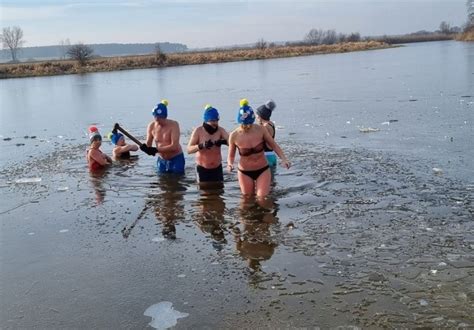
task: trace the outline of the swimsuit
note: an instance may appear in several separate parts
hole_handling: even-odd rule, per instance
[[[92,158],[89,157],[89,153],[91,150],[92,149],[87,149],[86,151],[86,155],[88,162],[88,164],[90,171],[97,171],[104,168],[104,166],[100,164]]]
[[[185,162],[184,154],[181,151],[181,153],[177,155],[169,160],[166,160],[160,157],[158,157],[157,162],[157,170],[158,174],[166,173],[183,174],[184,174]]]
[[[238,151],[240,156],[249,156],[253,154],[257,154],[263,151],[264,151],[265,146],[265,142],[262,141],[261,143],[254,147],[250,148],[240,148],[237,146]]]
[[[223,180],[223,171],[221,163],[218,167],[211,169],[209,169],[199,165],[196,165],[197,178],[198,182],[222,182]]]
[[[268,169],[269,169],[269,165],[267,165],[262,168],[255,170],[244,170],[238,169],[242,174],[246,175],[255,181],[256,180],[257,180],[260,175]]]
[[[130,152],[128,151],[121,153],[117,156],[117,158],[122,159],[130,159]]]
[[[277,163],[277,159],[275,154],[273,150],[266,145],[265,144],[264,152],[265,150],[265,155],[267,159],[267,161],[270,167],[275,167]],[[276,133],[274,124],[272,122],[268,122],[268,126],[269,124],[273,129],[272,139],[273,138],[275,138],[275,133]]]

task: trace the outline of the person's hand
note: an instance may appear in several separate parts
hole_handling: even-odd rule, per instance
[[[145,144],[141,144],[140,146],[140,150],[144,152],[149,155],[154,156],[155,156],[158,151],[158,149],[154,147],[149,147]]]
[[[204,145],[206,149],[209,149],[214,146],[214,142],[209,139],[210,140],[206,141]]]
[[[292,166],[291,165],[289,161],[285,159],[285,160],[282,161],[282,166],[286,168],[287,169],[288,169]]]
[[[235,167],[231,164],[228,164],[227,167],[228,172],[232,172],[234,168]]]
[[[220,147],[222,145],[228,145],[228,143],[226,139],[220,139],[216,141],[215,140],[214,145],[217,145],[215,146]]]

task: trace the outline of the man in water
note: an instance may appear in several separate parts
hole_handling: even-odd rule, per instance
[[[157,161],[157,172],[160,174],[165,173],[184,174],[185,165],[185,161],[182,149],[180,143],[180,128],[178,122],[168,119],[167,120],[168,112],[167,108],[168,104],[168,100],[163,100],[155,106],[152,112],[154,119],[147,127],[147,133],[146,144],[141,144],[140,149],[149,155],[154,156],[158,153],[159,155]],[[156,147],[152,146],[154,140]]]
[[[210,105],[206,105],[203,116],[203,125],[195,128],[191,136],[187,149],[188,154],[196,153],[196,164],[197,180],[200,185],[204,184],[207,185],[210,183],[223,183],[222,155],[221,154],[221,145],[228,145],[228,134],[225,129],[218,125],[219,119],[219,115],[218,110],[214,108]]]

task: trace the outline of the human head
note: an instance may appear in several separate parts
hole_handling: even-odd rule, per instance
[[[255,119],[255,115],[253,110],[249,105],[249,103],[247,99],[241,99],[240,102],[240,106],[237,117],[237,122],[242,125],[250,125],[254,123]]]
[[[102,137],[99,132],[97,128],[98,127],[92,126],[90,127],[89,128],[89,137],[90,145],[93,146],[100,146],[102,141]]]
[[[162,118],[162,119],[166,119],[168,115],[167,107],[168,105],[168,101],[164,99],[153,108],[152,113],[156,120],[157,119]]]
[[[262,105],[257,108],[256,113],[261,119],[269,121],[274,109],[276,108],[276,105],[274,101],[273,100],[269,100],[264,104]]]
[[[122,134],[118,132],[112,134],[110,139],[113,144],[117,145],[121,145],[125,142],[123,134]]]
[[[205,123],[212,124],[216,124],[216,126],[220,118],[219,115],[218,110],[210,105],[211,104],[207,104],[205,107],[205,110],[203,116],[203,120]]]

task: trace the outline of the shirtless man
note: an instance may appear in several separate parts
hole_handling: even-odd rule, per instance
[[[154,121],[150,122],[147,128],[147,135],[146,144],[141,144],[140,149],[149,155],[154,156],[158,153],[159,155],[157,161],[157,170],[158,174],[165,173],[184,174],[185,165],[185,161],[182,149],[179,141],[180,135],[179,123],[173,120],[167,119],[168,111],[167,112],[168,100],[163,100],[154,107],[152,113],[154,117]],[[152,146],[154,140],[156,147]]]
[[[223,182],[223,173],[222,164],[221,145],[228,145],[228,134],[225,129],[218,126],[219,116],[218,110],[214,108],[210,105],[206,105],[203,117],[203,125],[194,129],[187,147],[188,154],[196,153],[196,164],[197,180],[199,184],[210,182]]]

